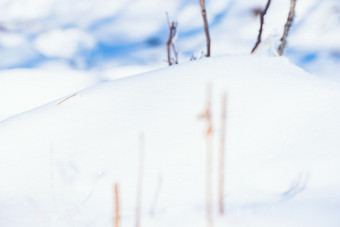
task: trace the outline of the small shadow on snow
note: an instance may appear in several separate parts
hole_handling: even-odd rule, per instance
[[[300,173],[297,179],[294,180],[288,190],[283,193],[282,192],[281,198],[284,200],[290,199],[294,197],[305,190],[309,179],[309,174],[307,173]]]
[[[293,180],[291,184],[286,191],[264,201],[251,202],[241,203],[237,203],[229,204],[227,207],[227,213],[232,213],[241,210],[252,210],[252,211],[263,208],[272,206],[290,200],[294,198],[301,193],[306,189],[309,178],[309,173],[302,172]],[[230,194],[225,197],[231,196]]]

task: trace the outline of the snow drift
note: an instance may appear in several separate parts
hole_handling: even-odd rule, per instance
[[[225,203],[226,213],[222,218],[215,214],[215,226],[339,226],[340,220],[337,211],[340,207],[339,199],[340,123],[340,85],[331,83],[308,74],[283,58],[252,56],[227,57],[202,60],[150,72],[106,83],[72,94],[41,107],[13,117],[0,123],[0,226],[112,226],[113,210],[113,184],[117,182],[120,188],[122,226],[130,226],[134,223],[137,188],[138,164],[140,156],[139,136],[143,133],[145,140],[145,149],[142,198],[142,226],[205,226],[205,123],[198,118],[205,108],[207,85],[212,87],[212,104],[214,164],[214,204],[216,204],[217,158],[221,108],[221,96],[225,91],[227,95],[227,107]],[[161,185],[158,197],[156,190]]]

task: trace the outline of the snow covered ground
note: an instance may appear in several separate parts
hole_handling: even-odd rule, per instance
[[[214,201],[214,226],[338,226],[340,222],[338,211],[340,207],[339,161],[340,93],[339,85],[310,75],[292,64],[286,58],[257,56],[231,56],[196,61],[104,83],[89,89],[66,96],[34,110],[16,116],[0,123],[0,176],[1,180],[0,197],[1,205],[0,226],[112,226],[113,210],[113,183],[119,183],[121,202],[121,226],[134,226],[138,176],[141,151],[140,134],[144,136],[145,147],[143,179],[141,226],[205,226],[205,163],[206,159],[205,122],[197,117],[205,110],[207,86],[211,86],[212,94]],[[227,93],[227,118],[225,200],[226,213],[222,218],[217,215],[216,202],[218,154],[220,130],[221,94]],[[156,205],[150,211],[159,184],[161,185]]]
[[[0,142],[0,226],[112,226],[114,213],[113,185],[118,182],[121,199],[121,226],[133,226],[135,221],[137,188],[142,134],[145,142],[141,226],[206,226],[205,196],[206,178],[206,123],[198,117],[205,111],[207,87],[212,88],[214,226],[304,226],[340,226],[338,212],[340,208],[339,159],[340,68],[339,63],[340,5],[338,0],[312,0],[298,1],[296,16],[289,36],[285,57],[275,57],[275,53],[289,9],[289,1],[273,0],[266,17],[261,48],[255,56],[248,55],[256,40],[260,20],[252,13],[254,9],[263,8],[267,1],[224,0],[206,1],[212,41],[212,58],[188,62],[192,55],[199,58],[206,49],[198,0],[185,1],[123,0],[117,1],[89,0],[37,0],[0,0]],[[225,216],[219,216],[217,210],[217,169],[221,130],[221,99],[223,92],[227,94],[227,108],[225,192]],[[167,68],[165,43],[168,36],[166,13],[179,24],[176,46],[179,51],[180,65]]]

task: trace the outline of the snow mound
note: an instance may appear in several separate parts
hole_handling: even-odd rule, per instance
[[[145,149],[143,178],[141,226],[205,226],[205,167],[206,159],[205,122],[198,117],[204,112],[207,98],[207,87],[211,87],[212,95],[214,204],[216,204],[218,154],[221,125],[221,102],[223,92],[227,95],[225,202],[226,213],[222,218],[214,214],[215,226],[281,226],[338,226],[340,219],[338,215],[340,181],[337,175],[340,170],[339,140],[340,88],[338,84],[333,84],[308,74],[285,59],[260,56],[229,56],[201,60],[117,80],[75,93],[33,110],[0,122],[0,179],[0,226],[112,226],[113,210],[113,183],[119,183],[122,226],[132,226],[135,219],[135,206],[141,149]]]
[[[54,69],[53,70],[49,69],[20,69],[2,70],[0,77],[0,121],[15,115],[50,102],[62,96],[64,96],[72,92],[90,87],[101,82],[100,80],[88,72],[65,69]]]

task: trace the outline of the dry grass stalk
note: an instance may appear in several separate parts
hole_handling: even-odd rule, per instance
[[[168,65],[170,66],[174,64],[178,64],[178,53],[175,47],[175,45],[173,41],[173,39],[176,35],[177,31],[177,23],[176,23],[173,21],[170,23],[169,17],[167,12],[166,14],[168,22],[169,30],[169,35],[167,43],[167,53]],[[174,56],[174,60],[171,56],[171,51],[172,49]]]
[[[114,215],[114,227],[119,227],[120,219],[120,213],[119,196],[119,190],[117,182],[115,185],[114,183],[114,198],[115,198],[114,202],[115,206]]]
[[[206,217],[207,227],[212,227],[213,225],[212,204],[212,165],[213,160],[212,153],[213,155],[212,138],[212,129],[213,131],[212,125],[211,104],[211,86],[207,86],[207,94],[206,107],[204,113],[199,116],[201,119],[205,120],[207,126],[205,134],[206,140]]]
[[[220,215],[224,215],[224,189],[225,159],[225,151],[226,131],[226,105],[227,99],[226,94],[225,92],[222,96],[222,100],[221,119],[221,125],[220,140],[220,144],[219,171],[219,193],[218,191],[219,211]]]
[[[257,39],[257,41],[254,46],[251,52],[251,54],[253,54],[261,42],[263,29],[264,21],[264,17],[266,14],[271,2],[271,0],[268,0],[266,5],[264,9],[260,13],[260,27]]]
[[[212,227],[213,223],[212,206],[212,162],[213,160],[212,155],[213,151],[212,146],[212,127],[211,106],[211,87],[209,86],[207,90],[207,104],[206,108],[207,120],[208,126],[206,134],[207,145],[206,162],[206,194],[207,192],[206,199],[207,220],[207,227]]]
[[[140,156],[139,160],[138,177],[137,192],[136,211],[136,227],[140,227],[141,214],[142,198],[143,175],[144,165],[144,155],[145,151],[144,136],[142,133],[140,136],[139,142],[140,140]]]
[[[287,43],[287,38],[290,28],[292,24],[292,23],[295,13],[296,0],[291,0],[290,9],[290,11],[288,15],[287,21],[284,27],[284,32],[280,41],[281,41],[281,43],[278,49],[278,52],[279,56],[282,56],[283,53]]]
[[[77,95],[79,94],[74,94],[64,99],[57,104],[59,105],[69,99],[76,96]]]
[[[206,36],[207,47],[207,51],[206,56],[209,57],[210,57],[211,53],[211,46],[210,48],[211,44],[211,41],[210,36],[208,23],[207,18],[206,10],[205,6],[205,2],[204,0],[200,0],[200,5],[201,7],[203,20],[204,24],[204,28]]]
[[[150,212],[150,214],[153,214],[155,210],[159,196],[163,182],[163,180],[162,176],[159,176],[159,177],[156,190],[155,195],[153,201],[151,205]]]

